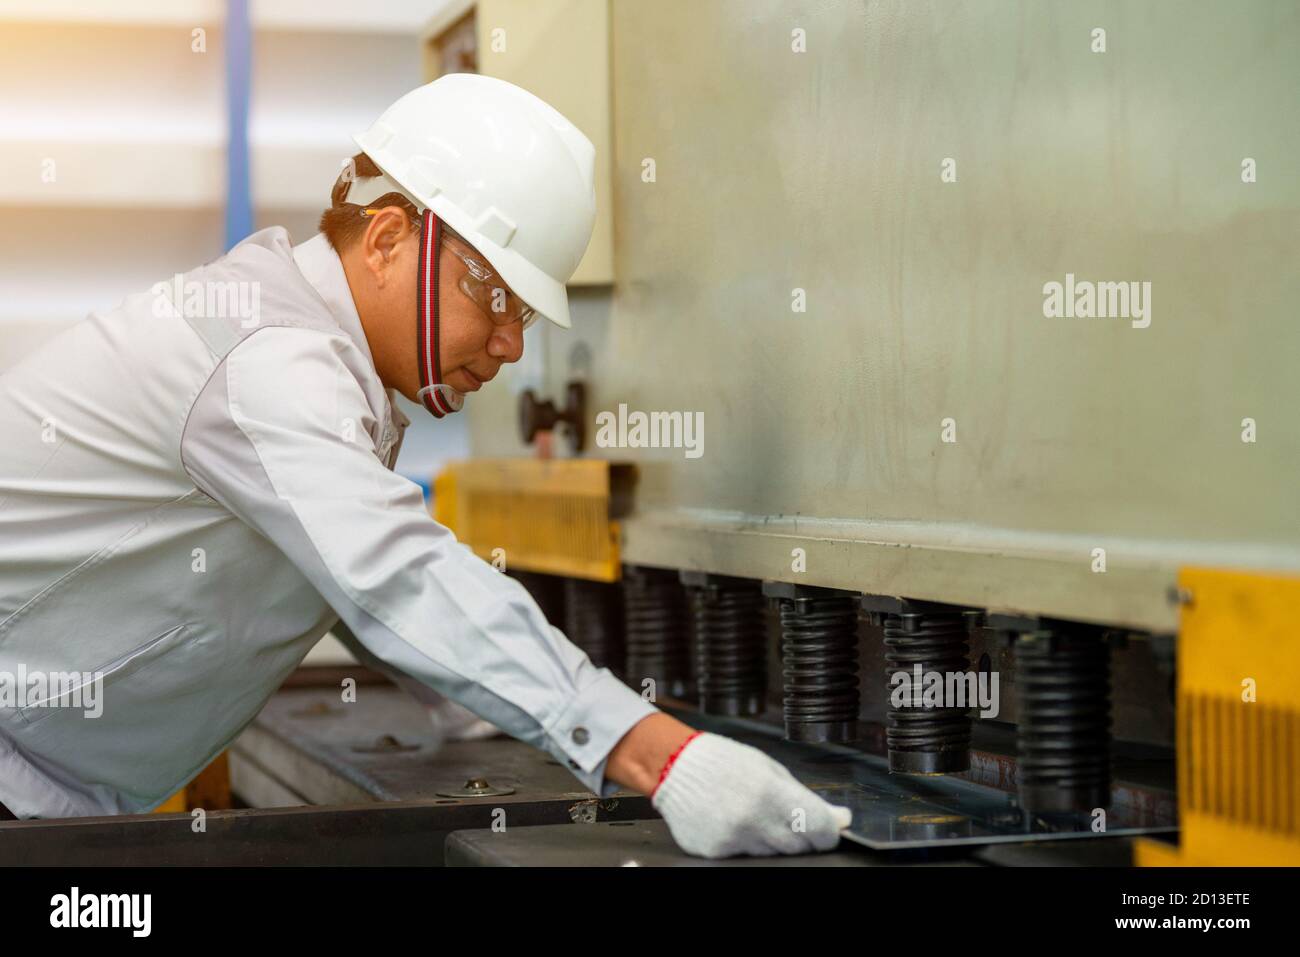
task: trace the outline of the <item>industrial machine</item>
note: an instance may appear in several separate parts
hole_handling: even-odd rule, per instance
[[[1165,833],[1133,844],[1140,863],[1300,863],[1300,506],[1300,431],[1295,427],[1300,180],[1289,167],[1300,146],[1297,60],[1279,36],[1295,36],[1294,12],[1284,4],[1252,4],[1250,17],[1215,5],[998,4],[965,14],[912,4],[610,4],[614,244],[612,284],[574,289],[574,330],[539,329],[523,362],[468,405],[474,456],[440,481],[437,512],[485,557],[500,556],[572,638],[630,682],[729,727],[762,725],[782,747],[816,748],[863,768],[824,785],[862,787],[863,807],[886,807],[894,787],[925,805],[924,844],[989,843],[1000,825],[1020,836]],[[899,703],[894,675],[936,672],[997,686],[997,709]],[[858,838],[878,846],[911,844],[892,809]]]
[[[597,145],[600,222],[570,294],[573,330],[530,329],[524,357],[466,403],[472,455],[437,476],[431,509],[460,539],[528,589],[552,622],[599,663],[685,721],[760,746],[815,790],[855,811],[837,853],[768,864],[960,863],[1300,864],[1300,323],[1299,63],[1295,4],[1013,2],[975,5],[734,0],[657,2],[465,0],[430,28],[430,71],[480,69],[528,86],[575,120]],[[3,824],[9,856],[49,862],[58,849],[145,847],[168,862],[685,863],[642,796],[597,801],[543,755],[506,740],[467,742],[436,753],[416,705],[395,688],[364,696],[365,707],[335,710],[319,688],[283,690],[231,751],[235,791],[265,809],[212,812],[219,841],[189,842],[183,820]],[[526,826],[489,840],[498,807]]]

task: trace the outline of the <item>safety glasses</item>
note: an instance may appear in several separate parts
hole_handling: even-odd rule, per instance
[[[522,329],[528,329],[536,319],[537,313],[510,290],[492,267],[482,260],[470,245],[444,225],[444,241],[449,251],[466,265],[467,273],[459,279],[458,285],[462,292],[475,303],[497,326],[508,326],[517,321],[522,321]]]

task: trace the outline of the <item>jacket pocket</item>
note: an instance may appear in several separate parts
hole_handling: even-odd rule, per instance
[[[35,611],[48,603],[51,598],[66,590],[81,577],[114,555],[133,537],[145,527],[147,522],[136,522],[117,538],[95,552],[38,592],[0,623],[0,645],[4,644],[9,634]]]
[[[182,624],[170,628],[128,652],[88,672],[68,672],[73,678],[60,687],[57,694],[53,693],[41,701],[33,702],[18,710],[22,721],[27,726],[35,725],[49,716],[70,706],[58,704],[61,700],[83,701],[75,707],[81,710],[91,710],[84,705],[87,688],[93,688],[95,706],[103,707],[103,690],[115,683],[145,670],[183,640],[188,624]]]

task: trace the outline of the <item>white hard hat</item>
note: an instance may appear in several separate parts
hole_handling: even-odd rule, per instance
[[[566,329],[571,326],[565,284],[576,269],[590,240],[595,221],[594,147],[588,138],[552,107],[528,91],[500,79],[471,74],[449,74],[409,92],[389,107],[371,128],[353,139],[386,175],[353,183],[347,201],[365,204],[396,187],[420,209],[429,208],[484,256],[519,298],[542,315]]]

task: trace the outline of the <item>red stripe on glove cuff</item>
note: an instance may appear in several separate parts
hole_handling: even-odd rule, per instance
[[[697,730],[687,737],[683,743],[670,755],[661,771],[657,784],[648,797],[652,798],[664,781],[675,762],[687,745],[697,737],[705,732]]]

